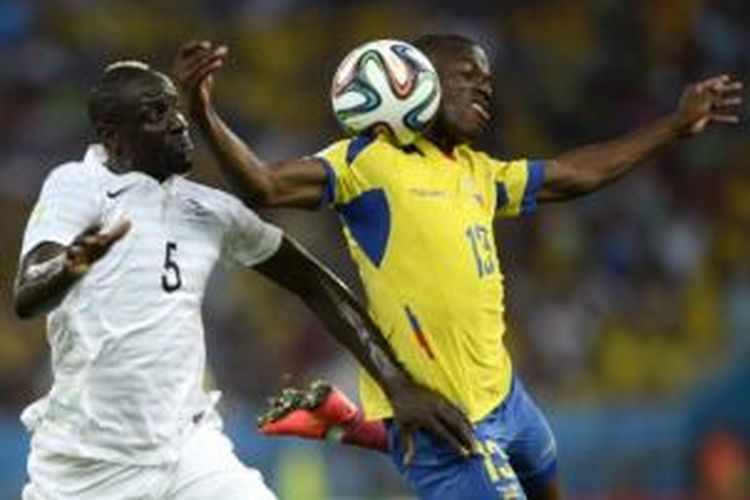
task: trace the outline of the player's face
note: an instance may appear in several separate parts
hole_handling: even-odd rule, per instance
[[[442,98],[436,126],[444,133],[449,134],[457,143],[473,141],[488,125],[492,117],[492,77],[487,56],[481,47],[474,45],[437,55],[433,59],[441,80]]]
[[[165,178],[172,174],[184,173],[190,170],[193,161],[194,145],[189,135],[187,122],[179,108],[177,91],[170,79],[161,73],[151,72],[126,85],[121,96],[124,106],[117,132],[122,153],[132,162],[132,167],[149,173],[160,179]]]

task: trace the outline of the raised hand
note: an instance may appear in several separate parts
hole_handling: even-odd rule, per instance
[[[73,277],[79,277],[85,274],[97,260],[106,254],[113,244],[120,240],[130,229],[131,225],[129,221],[121,221],[109,231],[102,233],[100,224],[93,226],[84,231],[74,239],[73,243],[66,248],[64,265],[67,272]]]
[[[720,123],[735,124],[739,122],[739,111],[743,101],[742,93],[743,85],[741,81],[733,79],[728,75],[724,74],[706,79],[687,86],[680,99],[677,112],[679,132],[684,136],[691,136],[702,132],[712,123]]]
[[[228,50],[226,46],[216,45],[209,41],[192,41],[185,44],[179,49],[178,54],[173,64],[172,75],[186,98],[189,114],[194,115],[203,111],[211,106],[211,100],[214,82],[213,74],[222,68],[225,63]]]

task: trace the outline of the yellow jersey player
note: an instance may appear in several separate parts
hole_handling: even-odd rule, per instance
[[[400,149],[384,137],[365,134],[336,142],[314,156],[266,165],[226,126],[212,105],[213,75],[223,64],[227,49],[206,42],[183,47],[174,70],[187,94],[191,112],[224,170],[245,202],[253,207],[295,207],[313,209],[326,205],[340,213],[350,250],[362,278],[371,314],[410,373],[463,409],[475,427],[475,451],[463,457],[441,440],[425,432],[393,425],[391,408],[373,381],[364,373],[359,387],[367,419],[379,420],[387,438],[386,447],[401,474],[422,499],[497,498],[561,498],[554,439],[543,416],[525,390],[504,347],[503,280],[494,243],[493,219],[497,216],[516,216],[533,213],[538,203],[569,199],[598,189],[620,177],[652,153],[680,137],[696,135],[715,122],[738,122],[735,110],[741,103],[741,83],[723,74],[686,87],[676,111],[620,138],[576,149],[551,159],[502,161],[474,149],[470,144],[488,126],[492,116],[492,76],[485,52],[472,40],[456,35],[426,35],[413,43],[431,59],[439,74],[443,93],[437,120],[429,131],[412,146]],[[296,405],[301,411],[316,407],[314,399],[306,405],[292,399],[281,402],[281,413]]]

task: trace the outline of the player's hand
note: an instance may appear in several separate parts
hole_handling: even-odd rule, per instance
[[[447,442],[459,455],[468,456],[475,453],[474,434],[473,426],[462,411],[440,394],[426,387],[413,382],[406,382],[388,388],[387,392],[389,400],[393,409],[395,425],[400,426],[404,445],[404,463],[407,467],[411,462],[415,452],[414,431],[420,429],[428,432]]]
[[[173,66],[172,74],[187,101],[188,110],[191,116],[211,108],[214,80],[213,74],[224,66],[228,52],[227,46],[216,45],[209,41],[202,41],[192,41],[183,45],[179,50]]]
[[[720,123],[735,124],[739,122],[739,111],[743,101],[742,92],[743,86],[742,82],[725,74],[706,79],[690,85],[684,90],[680,99],[677,112],[678,126],[678,132],[683,136],[691,136],[702,132],[712,123]]]
[[[76,278],[85,274],[91,267],[94,263],[107,253],[112,246],[123,237],[130,229],[131,225],[129,221],[124,220],[115,225],[110,231],[102,232],[100,225],[95,225],[89,228],[76,237],[71,245],[67,247],[66,252],[65,269],[72,277]]]

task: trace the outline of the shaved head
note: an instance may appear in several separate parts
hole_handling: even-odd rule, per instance
[[[425,34],[414,40],[412,44],[431,59],[443,55],[454,55],[470,49],[479,43],[465,36],[457,34]]]
[[[88,107],[90,121],[96,130],[104,126],[111,126],[117,123],[122,117],[125,108],[133,103],[128,102],[128,89],[132,88],[134,84],[140,84],[150,81],[166,79],[164,75],[154,70],[146,63],[135,60],[127,60],[114,62],[105,68],[100,77],[89,92]]]
[[[441,103],[435,123],[428,132],[429,137],[449,151],[454,145],[474,141],[490,122],[493,112],[491,68],[486,53],[477,42],[465,36],[456,34],[426,34],[414,40],[413,45],[424,53],[432,62],[440,78],[442,92]]]
[[[127,60],[116,62],[105,67],[98,80],[90,90],[88,101],[90,119],[97,139],[107,150],[110,167],[119,171],[141,170],[161,181],[173,174],[186,173],[191,167],[194,147],[187,130],[187,122],[179,107],[178,91],[169,77],[140,61]]]

